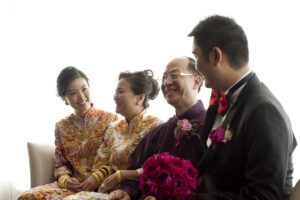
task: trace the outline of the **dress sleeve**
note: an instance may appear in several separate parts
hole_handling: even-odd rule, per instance
[[[115,124],[118,120],[118,116],[110,113],[108,113],[105,121],[103,122],[104,118],[99,119],[99,123],[106,123],[105,124],[104,128],[103,126],[104,132],[104,136],[100,144],[98,150],[97,148],[97,153],[94,159],[92,168],[92,172],[94,172],[98,170],[104,165],[108,165],[109,159],[109,151],[108,142],[111,131],[112,124]]]
[[[101,169],[102,165],[103,166],[109,165],[109,143],[109,136],[111,132],[111,128],[109,127],[106,131],[103,138],[102,142],[101,142],[99,147],[97,151],[97,153],[95,157],[92,169],[92,172],[94,172]]]
[[[146,135],[155,127],[161,123],[161,122],[158,118],[154,118],[148,117],[151,119],[147,120],[138,127],[140,130],[142,127],[142,131],[135,135],[134,136],[131,142],[128,146],[129,147],[125,148],[124,154],[129,156],[132,162],[132,158],[134,158],[131,156],[139,144]],[[136,166],[136,168],[141,168],[138,166]],[[138,157],[136,154],[134,157]]]
[[[62,144],[60,136],[60,130],[57,124],[56,123],[55,134],[55,149],[54,168],[54,175],[57,180],[59,177],[60,176],[66,174],[72,175],[72,167],[65,157],[65,151]]]

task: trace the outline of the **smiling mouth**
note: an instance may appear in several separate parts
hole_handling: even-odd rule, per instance
[[[169,89],[165,91],[165,94],[168,95],[175,93],[177,91],[174,89]]]
[[[88,102],[88,100],[84,101],[86,102],[80,103],[78,104],[81,106],[85,106]]]

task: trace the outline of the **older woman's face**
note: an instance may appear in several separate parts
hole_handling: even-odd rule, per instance
[[[75,113],[79,115],[79,116],[83,116],[88,112],[91,107],[91,100],[89,86],[87,82],[84,78],[80,77],[75,79],[67,86],[65,97],[64,95],[63,100],[67,102],[75,111]]]
[[[130,87],[130,83],[125,79],[123,78],[119,80],[118,85],[115,92],[114,99],[114,100],[116,104],[116,112],[122,115],[127,119],[130,119],[131,116],[134,115],[135,110],[136,112],[136,108],[138,105],[138,95],[135,95]]]

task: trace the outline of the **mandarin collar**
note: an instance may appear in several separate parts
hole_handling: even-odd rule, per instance
[[[203,111],[204,109],[204,108],[203,104],[201,100],[198,100],[197,103],[196,103],[190,108],[185,112],[179,116],[177,116],[175,117],[179,120],[185,119],[189,119],[197,117],[198,114],[199,116],[199,112]]]
[[[81,120],[85,120],[90,118],[92,114],[96,109],[93,103],[89,104],[91,105],[91,107],[87,113],[85,114],[84,118],[83,118],[75,113],[71,114],[76,118],[74,119]]]
[[[147,113],[148,111],[149,110],[145,109],[144,110],[134,117],[129,123],[128,122],[126,119],[126,121],[128,124],[129,125],[131,126],[133,124],[139,123]]]

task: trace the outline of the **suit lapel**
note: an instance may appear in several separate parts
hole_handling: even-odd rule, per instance
[[[213,150],[213,145],[210,145],[208,148],[206,142],[208,138],[209,133],[211,130],[215,120],[217,113],[218,105],[215,106],[211,106],[208,108],[206,118],[205,123],[201,136],[202,142],[205,149],[204,150],[205,152],[203,156],[197,165],[198,171],[199,174],[205,173],[204,172],[210,162],[209,161],[213,158],[216,151]]]
[[[229,110],[227,115],[224,121],[224,123],[228,124],[230,125],[241,105],[247,100],[247,98],[251,92],[252,88],[256,87],[257,84],[259,84],[259,80],[256,75],[257,74],[253,74],[253,75],[247,83],[245,87],[241,92],[236,101],[233,105],[231,109]]]
[[[202,140],[202,143],[203,141],[205,147],[207,147],[206,143],[209,133],[211,130],[215,120],[217,113],[218,105],[214,106],[211,106],[208,108],[206,117],[205,122],[201,136]]]

